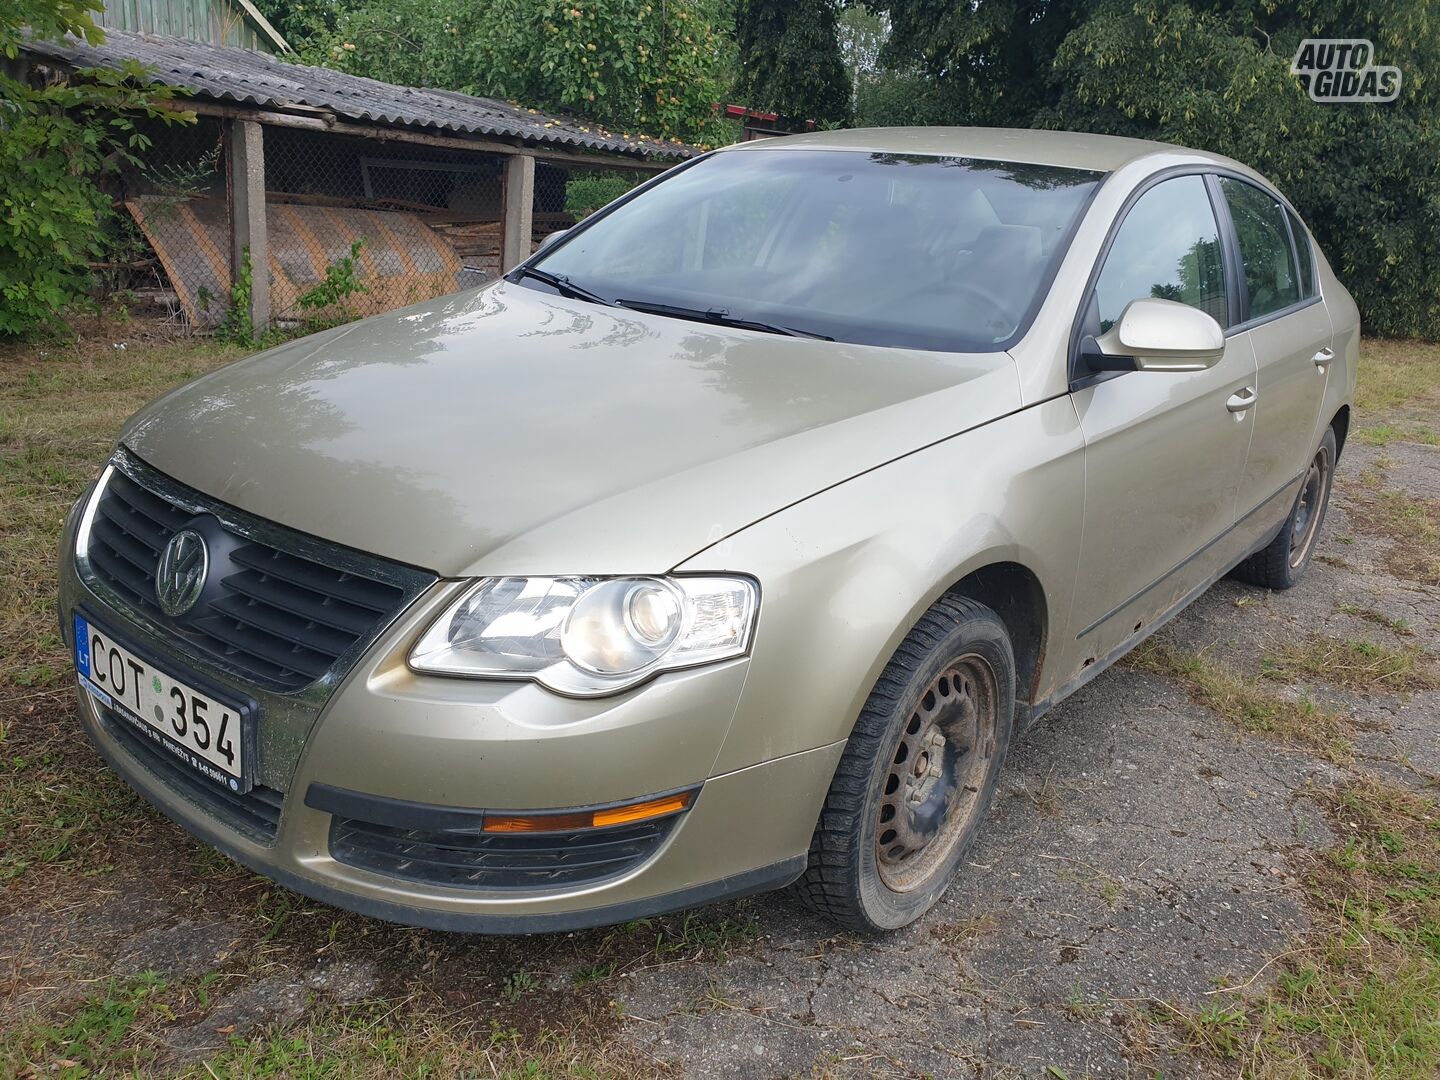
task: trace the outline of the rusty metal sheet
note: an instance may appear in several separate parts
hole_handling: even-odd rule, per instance
[[[460,289],[461,260],[452,247],[413,213],[270,202],[267,207],[271,309],[276,320],[358,317],[375,314]],[[198,327],[219,327],[228,308],[232,281],[227,211],[223,200],[203,197],[178,199],[161,196],[140,196],[125,203],[161,262],[188,318]],[[342,308],[303,310],[298,300],[323,280],[327,268],[347,256],[353,241],[362,240],[356,275],[367,291],[346,297]]]

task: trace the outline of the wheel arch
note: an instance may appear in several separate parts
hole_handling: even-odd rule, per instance
[[[1017,703],[1031,704],[1037,699],[1050,619],[1045,590],[1038,576],[1028,567],[1015,561],[997,561],[969,571],[945,590],[945,595],[968,598],[991,608],[1005,625],[1015,657]]]
[[[1343,451],[1350,423],[1351,407],[1347,404],[1341,407],[1332,418],[1329,425],[1335,434],[1336,446],[1336,460],[1338,461]]]

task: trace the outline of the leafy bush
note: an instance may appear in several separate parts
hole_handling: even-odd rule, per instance
[[[158,107],[172,92],[150,85],[142,67],[132,61],[119,70],[85,69],[72,79],[37,88],[0,75],[0,301],[0,336],[18,336],[59,325],[68,309],[86,301],[92,278],[88,264],[105,253],[107,226],[114,218],[110,202],[97,185],[96,178],[138,161],[137,156],[150,142],[135,126],[133,116],[143,114],[170,122],[193,121],[193,114],[180,114]],[[17,56],[22,26],[38,34],[71,33],[92,41],[101,39],[89,13],[99,7],[88,0],[23,0],[0,10],[0,53],[11,59]]]
[[[351,245],[346,255],[327,266],[322,280],[297,298],[298,306],[311,312],[341,304],[350,296],[370,291],[367,286],[359,280],[357,266],[364,238],[357,238]]]
[[[593,213],[632,189],[637,181],[617,174],[598,174],[570,179],[566,184],[565,211],[579,220]]]

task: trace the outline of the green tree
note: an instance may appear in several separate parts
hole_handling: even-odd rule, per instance
[[[1094,5],[1083,0],[981,0],[960,4],[942,0],[874,0],[871,7],[888,15],[891,30],[880,59],[891,71],[924,71],[929,84],[912,88],[918,93],[907,103],[912,115],[925,122],[998,126],[1029,126],[1036,111],[1050,102],[1052,95],[1050,71],[1056,50]]]
[[[852,114],[851,83],[841,51],[835,0],[739,0],[736,13],[736,34],[738,50],[738,76],[735,91],[745,105],[800,119],[810,119],[829,124],[846,123]]]
[[[320,49],[336,29],[341,8],[332,0],[255,0],[255,6],[296,51],[279,57],[307,64],[320,64],[323,59]]]
[[[888,23],[884,16],[860,2],[843,7],[837,18],[837,39],[842,61],[847,71],[853,91],[857,92],[862,82],[875,78],[880,70],[880,55],[888,35]]]
[[[133,124],[137,113],[173,122],[193,121],[193,115],[159,108],[171,91],[151,85],[142,67],[132,61],[119,69],[81,69],[70,78],[37,87],[0,75],[0,269],[0,336],[17,336],[60,324],[69,308],[85,301],[93,279],[88,264],[105,253],[113,210],[95,179],[136,159],[150,141]],[[104,38],[92,15],[100,5],[90,0],[8,0],[0,9],[0,54],[15,59],[26,32],[50,38],[70,34],[96,44]]]
[[[721,134],[712,109],[722,94],[719,76],[731,46],[722,28],[725,0],[479,0],[463,5],[447,5],[428,0],[334,0],[325,6],[264,0],[290,37],[299,59],[398,84],[427,86],[509,99],[541,110],[570,112],[621,133],[633,133],[702,143]]]
[[[1440,69],[1440,13],[1429,0],[1252,0],[1248,2],[1120,0],[1026,4],[1020,0],[979,0],[966,4],[882,2],[893,23],[883,58],[892,67],[911,65],[925,73],[928,90],[902,103],[921,122],[1043,126],[1156,139],[1218,152],[1247,163],[1272,179],[1295,204],[1360,305],[1369,330],[1440,339],[1440,107],[1433,73]],[[1288,66],[1304,37],[1369,37],[1376,45],[1375,63],[1400,66],[1405,81],[1398,100],[1388,104],[1322,104],[1311,101]]]
[[[468,89],[543,107],[571,111],[625,131],[637,131],[665,138],[702,140],[721,90],[714,75],[722,46],[712,5],[700,0],[496,0],[488,0],[483,24],[475,27],[467,56],[472,74]]]

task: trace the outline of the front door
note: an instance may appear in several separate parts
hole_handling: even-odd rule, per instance
[[[1070,623],[1079,665],[1073,675],[1106,656],[1216,573],[1217,548],[1236,520],[1236,496],[1251,437],[1251,408],[1256,377],[1255,358],[1249,340],[1241,335],[1228,338],[1223,359],[1207,370],[1191,372],[1126,372],[1077,389],[1072,395],[1086,443],[1084,518],[1076,592]],[[1087,305],[1087,333],[1108,331],[1131,300],[1155,296],[1198,306],[1225,327],[1231,320],[1220,231],[1204,177],[1184,175],[1161,181],[1136,199],[1118,228]]]

